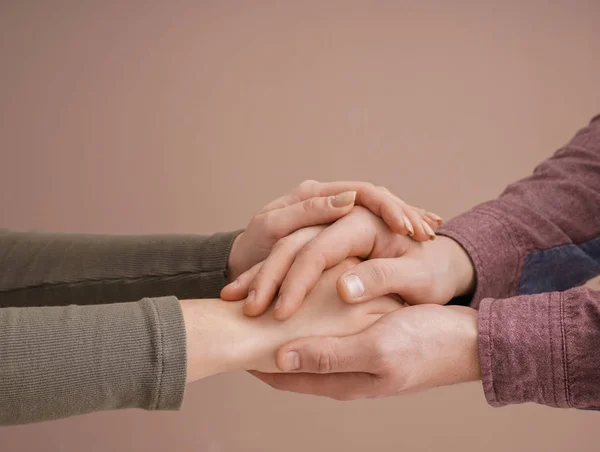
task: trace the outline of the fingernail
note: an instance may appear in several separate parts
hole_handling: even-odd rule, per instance
[[[337,208],[347,206],[355,202],[356,196],[356,191],[349,191],[345,192],[339,194],[334,197],[332,197],[331,202],[332,206]]]
[[[409,237],[414,235],[414,228],[412,224],[409,219],[405,216],[404,215],[403,220],[404,224],[406,229],[407,229]]]
[[[356,275],[352,275],[345,276],[343,280],[345,285],[349,292],[352,299],[356,299],[360,297],[364,294],[364,286],[360,278]]]
[[[430,238],[431,240],[435,240],[436,236],[435,233],[431,227],[425,222],[422,223],[424,229],[426,233]]]
[[[287,372],[299,369],[300,367],[300,361],[299,354],[294,351],[288,352],[284,355],[283,363],[283,370]]]
[[[438,215],[434,213],[430,212],[426,212],[426,216],[435,221],[439,223],[440,225],[443,224],[444,220]]]
[[[255,290],[251,290],[248,295],[245,302],[244,301],[244,306],[245,306],[251,303],[255,300],[255,296],[256,296]]]

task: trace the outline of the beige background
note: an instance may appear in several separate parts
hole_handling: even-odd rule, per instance
[[[0,223],[7,227],[100,232],[210,232],[241,227],[260,206],[304,179],[361,179],[383,184],[403,198],[449,217],[498,194],[507,183],[526,174],[600,110],[600,5],[599,1],[516,2],[473,2],[364,1],[360,2],[38,1],[1,0],[0,9]],[[531,405],[489,409],[477,383],[408,397],[346,403],[276,392],[241,373],[216,377],[190,386],[183,411],[177,413],[115,412],[0,430],[1,451],[261,451],[532,451],[597,450],[598,413],[563,411]]]

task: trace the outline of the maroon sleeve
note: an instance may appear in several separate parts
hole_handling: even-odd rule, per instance
[[[584,287],[567,291],[521,296],[505,299],[484,299],[479,310],[479,344],[480,364],[485,395],[489,403],[493,406],[527,402],[534,402],[556,407],[570,407],[584,409],[600,409],[600,293]]]
[[[476,290],[472,303],[476,308],[482,299],[488,297],[503,298],[525,293],[536,293],[567,289],[587,281],[591,262],[578,259],[579,268],[569,267],[570,280],[577,279],[573,272],[585,273],[576,284],[557,285],[556,272],[550,274],[539,270],[553,267],[557,260],[556,254],[538,252],[568,245],[585,245],[600,237],[600,114],[585,128],[579,131],[570,142],[536,168],[531,176],[510,185],[498,199],[481,204],[470,211],[451,220],[440,228],[439,234],[453,238],[465,248],[473,260],[477,276]],[[531,279],[531,275],[536,275],[538,284],[528,284],[525,291],[519,286],[523,279]],[[592,252],[592,258],[600,258],[600,238]],[[523,275],[527,258],[536,265],[531,265],[527,274]],[[573,255],[563,255],[565,261]]]
[[[498,199],[484,203],[447,223],[439,232],[459,242],[472,258],[476,274],[476,287],[471,305],[480,309],[480,350],[483,384],[487,399],[493,406],[531,401],[554,406],[571,406],[581,408],[600,407],[600,294],[584,288],[571,289],[600,273],[600,115],[578,133],[571,141],[538,167],[530,177],[510,185]]]

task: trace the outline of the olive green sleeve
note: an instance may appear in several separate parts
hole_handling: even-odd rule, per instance
[[[117,236],[0,232],[0,426],[54,419],[96,411],[135,407],[150,410],[179,408],[183,402],[186,378],[186,347],[183,317],[177,298],[215,298],[226,281],[229,251],[236,233],[207,236]]]
[[[239,231],[206,236],[194,235],[108,235],[20,232],[0,229],[0,306],[43,306],[73,304],[96,304],[133,301],[146,297],[176,296],[182,299],[217,297],[227,278],[227,264],[232,243]]]

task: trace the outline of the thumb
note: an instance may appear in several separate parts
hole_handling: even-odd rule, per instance
[[[359,303],[368,301],[387,294],[398,294],[402,297],[408,298],[423,281],[424,277],[427,276],[418,263],[411,259],[404,257],[399,258],[371,259],[358,264],[342,274],[337,281],[337,290],[340,298],[349,303]]]
[[[354,335],[343,337],[312,337],[295,340],[281,347],[276,353],[276,366],[283,372],[293,372],[318,373],[322,374],[346,372],[365,372],[369,370],[369,364],[374,355],[371,351],[371,347],[365,335],[365,331]]]

